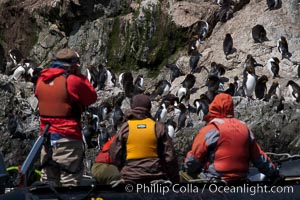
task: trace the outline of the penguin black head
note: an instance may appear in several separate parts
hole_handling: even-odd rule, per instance
[[[247,65],[246,70],[249,74],[255,73],[255,70],[253,66],[248,66]]]
[[[266,83],[268,81],[268,77],[266,75],[262,75],[258,80],[258,82],[262,83]]]
[[[225,36],[225,38],[232,38],[230,33],[227,33]]]
[[[183,103],[179,103],[178,108],[182,111],[180,112],[184,112],[188,109],[186,107]]]
[[[296,84],[293,80],[289,80],[287,83],[286,87],[290,85],[291,85],[291,86]]]
[[[285,37],[283,36],[280,37],[281,42],[283,42],[283,44],[287,44],[287,41]]]
[[[280,60],[276,57],[272,57],[275,63],[278,64],[280,63]]]
[[[233,83],[229,83],[228,85],[228,89],[223,92],[232,96],[234,96],[235,90],[235,85]]]
[[[247,60],[252,60],[253,58],[254,57],[250,54],[248,54],[247,57],[246,61]]]
[[[182,83],[181,83],[184,88],[191,89],[194,85],[196,81],[196,77],[192,74],[187,74],[186,77]]]
[[[244,68],[246,68],[248,66],[254,66],[254,65],[256,62],[252,55],[250,54],[248,54],[244,64]]]
[[[272,85],[276,86],[276,88],[279,84],[278,81],[273,81]]]
[[[207,80],[206,84],[207,82],[206,86],[208,86],[212,84],[216,83],[220,81],[219,77],[216,75],[209,75],[207,79]]]
[[[207,95],[205,94],[201,94],[200,97],[201,100],[208,99]]]
[[[216,75],[209,75],[206,81],[205,86],[209,87],[208,88],[208,92],[210,92],[206,94],[209,96],[215,96],[213,95],[219,90],[220,82],[220,78]],[[210,97],[208,98],[212,99]]]

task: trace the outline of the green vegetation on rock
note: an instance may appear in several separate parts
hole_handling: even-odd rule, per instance
[[[110,34],[110,38],[107,58],[116,72],[120,71],[133,70],[141,68],[146,68],[150,70],[150,75],[156,76],[159,72],[159,69],[171,60],[175,60],[175,58],[171,58],[177,50],[183,46],[185,37],[184,36],[182,28],[176,26],[166,14],[162,12],[160,7],[153,8],[155,9],[144,10],[141,15],[137,10],[133,15],[132,23],[121,19],[121,17],[117,17],[114,19],[114,23],[112,31]]]

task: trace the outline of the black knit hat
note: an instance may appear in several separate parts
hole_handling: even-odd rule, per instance
[[[60,50],[56,53],[56,55],[55,56],[57,60],[62,61],[68,63],[72,65],[74,64],[78,64],[80,62],[79,55],[77,52],[69,48],[64,48]]]
[[[146,108],[149,110],[151,110],[151,101],[149,96],[147,95],[141,94],[137,94],[139,95],[135,95],[132,99],[132,101],[131,108],[133,109],[137,107],[141,107]]]

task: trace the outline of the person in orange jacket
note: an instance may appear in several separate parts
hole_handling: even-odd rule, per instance
[[[256,141],[252,132],[248,128],[245,122],[240,121],[234,117],[234,107],[232,97],[226,93],[222,93],[217,95],[209,106],[209,113],[204,119],[209,123],[200,130],[193,143],[192,148],[187,154],[185,160],[185,168],[188,174],[197,176],[204,180],[213,180],[236,181],[246,179],[249,168],[249,162],[252,162],[257,169],[268,177],[275,177],[278,175],[278,171],[268,156],[265,154]]]
[[[43,145],[41,154],[42,172],[42,181],[50,183],[56,186],[74,186],[79,185],[83,174],[83,168],[84,146],[82,140],[82,136],[81,115],[85,107],[93,103],[97,100],[97,94],[93,87],[85,76],[81,74],[80,61],[78,53],[69,48],[65,48],[58,51],[55,56],[56,60],[52,62],[48,68],[42,70],[40,77],[38,78],[35,90],[35,95],[38,100],[38,105],[40,117],[40,128],[42,132],[47,124],[50,124],[49,133],[49,139],[47,145]]]
[[[112,164],[112,159],[109,152],[111,144],[115,140],[116,136],[117,135],[114,135],[104,144],[101,150],[98,154],[95,160],[95,163],[93,164],[91,172],[93,177],[96,179],[97,183],[104,184],[109,184],[113,181],[118,180],[121,178],[120,172],[116,166]]]

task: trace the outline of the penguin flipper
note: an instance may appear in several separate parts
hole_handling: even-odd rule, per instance
[[[263,67],[263,65],[258,63],[254,64],[254,67]]]
[[[190,105],[188,105],[188,111],[192,113],[196,113],[197,112],[197,108],[194,107]]]

